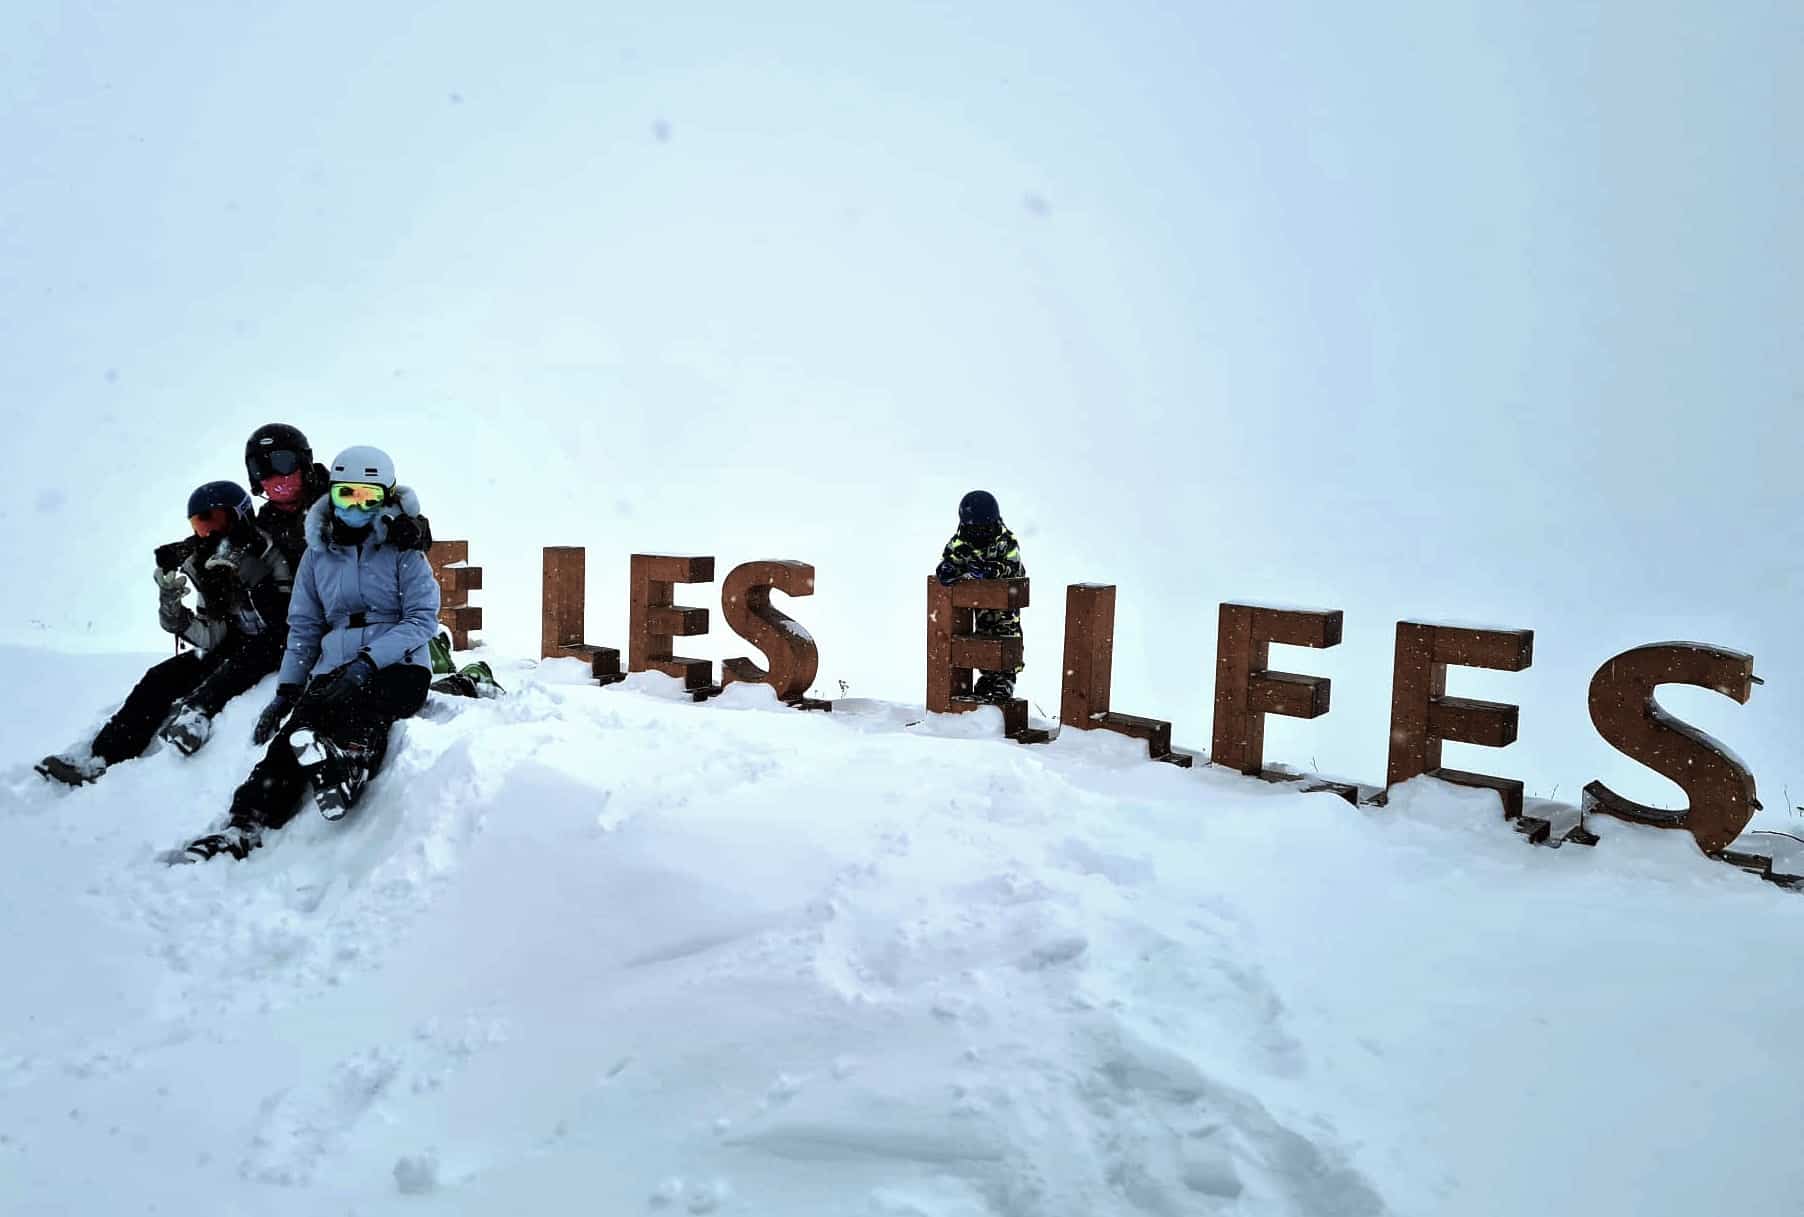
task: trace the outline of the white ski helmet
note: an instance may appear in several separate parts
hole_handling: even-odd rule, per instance
[[[385,452],[372,446],[359,445],[345,449],[335,457],[330,467],[330,479],[334,482],[357,482],[377,484],[391,490],[396,484],[393,462]]]

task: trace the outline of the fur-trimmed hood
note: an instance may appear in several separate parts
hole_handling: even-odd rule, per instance
[[[391,491],[385,504],[378,512],[371,526],[371,538],[378,547],[386,542],[389,520],[404,514],[416,517],[422,512],[417,494],[411,487],[397,484]],[[331,541],[328,526],[333,518],[330,497],[329,493],[321,496],[308,510],[304,528],[308,548],[343,551],[345,547],[336,545]]]
[[[296,571],[287,617],[289,632],[279,683],[303,684],[313,672],[333,671],[364,653],[378,669],[402,662],[430,668],[429,642],[436,634],[441,594],[425,553],[416,549],[400,549],[386,542],[388,523],[405,512],[418,511],[418,502],[412,491],[397,487],[374,521],[369,535],[356,547],[332,544],[330,504],[325,498],[310,506],[306,520],[307,548]]]

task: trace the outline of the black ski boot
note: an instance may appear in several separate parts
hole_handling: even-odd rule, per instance
[[[55,781],[74,787],[94,782],[107,768],[106,762],[84,750],[72,750],[65,753],[47,756],[34,766],[35,771],[46,779]]]
[[[992,704],[1005,705],[1014,698],[1015,676],[1010,673],[984,671],[980,674],[973,687],[973,697]]]
[[[220,832],[200,837],[180,851],[165,855],[165,860],[172,864],[203,862],[222,854],[241,860],[261,845],[261,833],[254,827],[232,823]]]
[[[309,729],[299,729],[290,734],[290,745],[313,794],[314,800],[322,816],[328,820],[339,820],[356,803],[369,777],[369,750],[360,744],[338,741]]]

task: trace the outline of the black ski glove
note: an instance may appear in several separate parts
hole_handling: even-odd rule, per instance
[[[277,689],[275,697],[261,714],[253,731],[253,742],[258,745],[266,744],[275,735],[301,695],[302,686],[295,684],[280,684]]]
[[[319,703],[329,705],[341,702],[353,696],[363,689],[377,671],[376,666],[367,654],[360,654],[354,659],[314,683],[310,689],[310,696]]]
[[[176,571],[194,550],[195,542],[193,538],[157,546],[154,552],[156,564],[161,571]]]
[[[403,514],[390,519],[386,538],[396,549],[428,551],[433,543],[429,521],[426,517]]]

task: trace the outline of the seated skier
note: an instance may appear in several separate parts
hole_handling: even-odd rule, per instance
[[[959,528],[946,546],[935,576],[944,587],[961,581],[1026,577],[1018,542],[1002,521],[997,501],[988,491],[976,490],[965,495],[959,506]],[[980,635],[995,638],[1018,638],[1023,636],[1019,611],[986,609],[976,612],[975,630]],[[972,691],[980,699],[1000,704],[1013,699],[1016,678],[1022,668],[1019,664],[1013,672],[981,671]]]
[[[431,674],[429,645],[436,632],[440,592],[424,553],[388,543],[389,530],[412,492],[396,484],[392,460],[377,448],[355,446],[339,454],[331,467],[329,492],[309,510],[306,522],[307,549],[295,574],[287,643],[276,695],[258,721],[253,740],[270,748],[233,795],[228,826],[188,845],[183,861],[200,861],[222,853],[241,859],[261,844],[262,834],[285,825],[296,813],[306,789],[326,819],[340,819],[356,802],[383,762],[392,723],[416,713],[424,703]]]
[[[296,426],[273,422],[258,428],[246,441],[244,457],[251,492],[268,500],[257,511],[257,522],[289,556],[291,568],[298,568],[306,547],[305,524],[309,509],[325,494],[331,481],[327,469],[315,461],[309,440]],[[479,661],[459,669],[451,662],[448,638],[441,654],[434,644],[433,673],[446,675],[432,686],[434,691],[462,697],[497,697],[502,691],[487,664]],[[429,519],[420,513],[418,500],[411,491],[401,488],[394,503],[402,512],[388,520],[387,544],[399,549],[429,551],[433,542]]]
[[[45,758],[35,768],[45,777],[74,786],[97,779],[109,765],[141,755],[156,734],[190,756],[208,741],[212,719],[228,700],[249,689],[278,666],[284,649],[291,566],[277,545],[254,524],[250,496],[235,483],[220,481],[199,486],[187,501],[192,536],[156,549],[160,626],[198,649],[181,653],[150,668],[88,746]],[[197,607],[191,610],[182,601],[191,584],[197,594]]]

